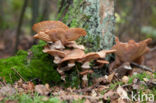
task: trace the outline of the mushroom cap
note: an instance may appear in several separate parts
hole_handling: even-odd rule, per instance
[[[94,60],[100,57],[99,56],[96,52],[90,52],[92,53],[87,53],[81,60],[80,58],[80,62],[89,61]]]
[[[66,34],[64,35],[66,35],[66,39],[69,41],[73,41],[76,40],[81,36],[85,36],[87,34],[85,30],[81,28],[71,28],[66,30]]]
[[[44,31],[48,29],[48,30],[53,29],[59,28],[68,29],[69,27],[60,21],[43,21],[38,23],[37,23],[33,25],[32,29],[36,32]]]
[[[62,59],[61,63],[67,61],[72,61],[81,59],[85,54],[84,51],[83,51],[79,49],[73,49],[75,50],[71,50],[70,53],[69,51],[67,55],[66,53],[66,56]]]
[[[90,69],[86,69],[88,70],[85,70],[81,72],[80,71],[80,75],[92,74],[93,72],[94,71]]]
[[[40,39],[44,41],[49,42],[51,41],[50,37],[45,33],[44,32],[40,32],[36,34],[33,36],[33,37],[37,39]]]
[[[107,54],[113,53],[117,51],[115,50],[103,50],[98,52],[97,52],[100,57],[101,58],[105,58]]]
[[[105,60],[96,60],[97,63],[104,64],[109,64],[109,62]]]
[[[46,32],[47,36],[48,34],[52,42],[53,41],[54,42],[59,40],[63,43],[67,41],[65,35],[65,30],[62,28],[55,28],[57,29],[52,29]]]
[[[77,39],[81,36],[85,36],[86,35],[86,31],[84,29],[80,28],[71,28],[67,29],[59,28],[55,28],[57,29],[52,29],[46,32],[46,34],[48,34],[51,40],[54,42],[58,40],[61,40],[63,44],[69,41],[73,41]]]
[[[47,53],[53,56],[65,57],[66,53],[65,55],[65,52],[58,50],[51,50],[46,48],[42,51],[45,53]]]
[[[93,52],[87,53],[81,60],[80,58],[80,62],[88,61],[95,60],[101,58],[105,58],[106,56],[106,54],[112,53],[116,51],[117,50],[104,50],[97,52]]]
[[[137,43],[133,40],[129,40],[128,43],[126,43],[120,42],[118,38],[116,36],[116,44],[111,48],[116,50],[116,51],[115,53],[118,58],[121,62],[125,62],[129,61],[127,62],[135,61],[135,60],[140,58],[146,53],[150,50],[149,49],[147,46],[150,41],[151,43],[151,38],[141,41]]]

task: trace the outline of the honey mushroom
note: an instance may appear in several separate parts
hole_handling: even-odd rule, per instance
[[[83,45],[79,45],[74,41],[77,40],[80,36],[84,36],[87,34],[85,30],[81,28],[70,28],[66,25],[63,23],[59,21],[44,21],[36,24],[34,24],[33,29],[38,34],[34,35],[34,38],[39,39],[40,39],[47,42],[48,43],[44,48],[43,52],[46,53],[51,54],[49,55],[54,56],[54,60],[53,62],[58,65],[57,71],[61,74],[61,79],[65,81],[65,74],[64,72],[69,70],[73,67],[74,67],[76,62],[78,62],[83,63],[81,67],[82,68],[82,72],[80,72],[80,75],[83,75],[82,80],[84,84],[84,86],[87,86],[88,84],[88,80],[87,75],[93,73],[93,71],[89,68],[91,68],[89,64],[90,64],[90,61],[94,60],[99,64],[102,66],[109,63],[108,61],[104,60],[107,54],[116,52],[114,51],[116,50],[104,50],[97,52],[93,52],[86,54],[84,52],[85,48]],[[67,66],[64,66],[65,62],[67,62]],[[70,48],[68,49],[64,48],[66,47]]]
[[[37,23],[33,25],[32,29],[34,30],[32,31],[38,32],[36,33],[47,31],[51,29],[61,28],[65,29],[69,29],[69,27],[60,21],[43,21],[38,23]]]
[[[68,61],[69,61],[68,64],[69,69],[70,68],[74,66],[75,66],[75,62],[82,58],[85,54],[83,50],[79,49],[75,49],[73,50],[66,55],[61,61],[61,63]]]

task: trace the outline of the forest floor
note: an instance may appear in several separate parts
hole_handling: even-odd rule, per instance
[[[139,70],[139,74],[138,74],[131,76],[124,76],[121,78],[115,77],[113,73],[107,76],[102,77],[103,79],[98,81],[94,84],[91,86],[84,88],[80,89],[74,88],[68,87],[70,88],[65,88],[61,86],[56,86],[50,87],[49,84],[35,84],[30,81],[26,82],[21,79],[13,84],[7,84],[3,78],[1,78],[0,83],[0,103],[63,103],[101,103],[105,102],[118,103],[139,102],[149,102],[153,100],[152,96],[154,96],[154,101],[152,102],[156,101],[156,73],[153,73],[136,68],[133,69]],[[13,51],[13,48],[15,44],[13,38],[14,35],[10,34],[13,37],[8,38],[4,36],[0,40],[0,58],[6,58],[12,55]],[[156,71],[156,63],[155,65],[156,57],[156,47],[151,47],[150,51],[149,53],[145,55],[144,65],[151,68],[154,71]],[[21,49],[28,50],[26,49],[30,48],[33,43],[33,39],[29,36],[21,36],[21,41],[18,47]]]

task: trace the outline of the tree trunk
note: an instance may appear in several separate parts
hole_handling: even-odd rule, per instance
[[[20,15],[20,17],[18,23],[16,34],[16,41],[14,51],[14,55],[18,50],[18,46],[21,33],[21,29],[23,21],[24,15],[28,2],[28,0],[24,0],[24,1]]]
[[[1,6],[0,12],[0,14],[3,18],[4,13],[3,12],[3,0],[0,0],[0,8]]]
[[[71,27],[81,27],[86,29],[88,33],[86,37],[85,38],[81,38],[79,41],[88,47],[89,47],[88,50],[91,51],[97,51],[103,49],[109,49],[112,47],[114,39],[113,38],[114,20],[115,22],[114,15],[114,0],[60,0],[60,5],[59,10],[58,19],[61,20]]]
[[[61,20],[69,26],[72,27],[80,27],[84,28],[88,32],[87,36],[83,37],[81,37],[78,41],[78,43],[84,44],[87,49],[88,52],[93,51],[98,51],[104,49],[109,49],[113,46],[114,42],[113,29],[114,31],[114,20],[115,22],[114,15],[114,0],[60,0],[59,3],[60,4],[58,16],[58,20]],[[103,75],[107,73],[108,67],[103,68],[105,69],[97,70],[97,73],[101,75]],[[110,56],[106,59],[110,61],[111,61]]]
[[[43,5],[42,15],[40,21],[47,20],[49,19],[50,7],[50,1],[48,0],[44,0]]]
[[[31,33],[33,36],[34,32],[33,33],[32,28],[33,24],[34,24],[38,21],[37,18],[38,20],[39,7],[39,0],[31,0],[32,6],[32,15],[31,28]]]

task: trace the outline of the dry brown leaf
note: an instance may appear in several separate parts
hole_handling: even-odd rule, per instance
[[[3,96],[11,96],[16,94],[16,89],[14,88],[10,85],[7,85],[3,87],[0,89],[0,95]]]
[[[50,89],[48,88],[46,87],[48,86],[42,85],[36,85],[35,87],[35,91],[40,94],[43,95],[48,95],[50,93]]]
[[[114,72],[108,76],[108,82],[111,83],[115,74],[115,72]]]
[[[108,92],[104,94],[104,100],[112,99],[111,100],[111,101],[115,100],[120,97],[119,96],[117,93],[112,90],[108,91]]]
[[[127,99],[125,100],[129,100],[129,98],[127,93],[120,85],[117,89],[117,92],[122,100]]]

